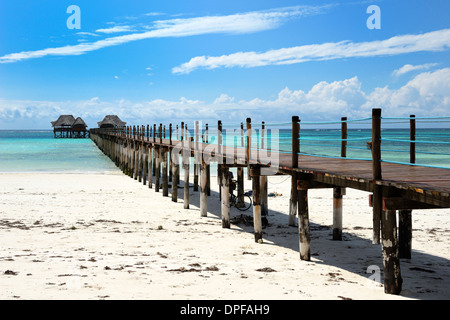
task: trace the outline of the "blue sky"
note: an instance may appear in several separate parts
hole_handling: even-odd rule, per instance
[[[353,118],[369,116],[372,107],[381,107],[386,116],[433,115],[450,115],[450,19],[450,0],[313,1],[171,1],[114,1],[50,0],[46,1],[0,0],[0,129],[47,129],[60,113],[82,116],[91,128],[107,114],[117,114],[130,124],[139,124],[201,120],[237,123],[251,117],[257,121],[288,122],[293,114],[307,120],[336,120],[343,116]],[[80,7],[81,29],[68,29],[66,21],[72,15],[66,12],[70,4]],[[371,14],[366,11],[371,4],[380,7],[381,29],[369,29],[366,23]]]

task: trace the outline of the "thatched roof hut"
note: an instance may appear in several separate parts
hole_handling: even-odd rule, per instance
[[[106,115],[102,121],[98,122],[98,127],[101,128],[120,128],[125,126],[126,124],[127,123],[123,121],[116,115]]]
[[[55,138],[81,138],[79,137],[85,138],[87,135],[87,126],[85,122],[79,117],[75,119],[72,115],[62,115],[55,121],[51,122],[53,129]]]
[[[53,128],[71,127],[75,121],[75,118],[72,116],[74,115],[60,115],[58,119],[56,121],[52,121],[51,123]]]
[[[71,130],[74,131],[82,131],[86,130],[87,126],[85,122],[79,117],[74,121],[74,122],[71,127]]]

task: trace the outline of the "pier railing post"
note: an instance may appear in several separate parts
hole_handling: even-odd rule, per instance
[[[251,118],[247,118],[246,121],[246,127],[247,131],[246,136],[247,142],[246,149],[246,153],[247,171],[247,179],[250,180],[252,179],[250,172],[250,159],[251,151],[250,153],[251,143]]]
[[[372,109],[372,141],[371,145],[372,151],[372,167],[374,184],[373,201],[373,244],[380,244],[380,233],[382,209],[382,192],[383,187],[375,182],[382,179],[381,164],[381,109]]]
[[[410,141],[415,141],[416,139],[416,122],[415,115],[410,115]],[[416,143],[414,142],[410,142],[410,163],[415,164],[416,162],[416,153],[415,151],[416,147]]]
[[[230,206],[229,177],[229,169],[226,165],[222,165],[221,168],[220,176],[222,181],[221,182],[221,195],[222,193],[221,206],[222,228],[230,228]]]
[[[381,109],[373,109],[372,112],[372,158],[373,180],[382,180],[381,155]]]
[[[340,187],[334,187],[333,190],[333,240],[342,240],[342,226],[343,214],[342,210],[343,208],[342,204],[343,199],[344,189]],[[347,117],[341,117],[341,157],[344,158],[346,157],[347,135]]]
[[[221,180],[222,174],[222,125],[222,121],[218,120],[217,142],[217,152],[216,156],[217,160],[217,177],[219,188],[219,198],[221,201],[222,197],[222,178]]]
[[[198,191],[199,179],[199,171],[201,164],[202,153],[201,153],[199,141],[199,121],[195,121],[195,133],[194,131],[195,139],[194,162],[194,180],[193,191]]]
[[[292,116],[292,153],[291,164],[292,168],[291,179],[291,192],[290,196],[289,217],[289,226],[295,226],[295,220],[297,213],[298,198],[297,185],[297,173],[294,169],[298,168],[299,144],[300,120],[298,116]]]
[[[268,214],[268,176],[266,175],[261,175],[261,182],[260,180],[261,188],[261,215],[265,218]],[[264,140],[265,138],[265,123],[266,122],[262,121],[260,139],[261,140],[260,144],[260,148],[263,149],[265,148]]]
[[[252,178],[252,185],[253,207],[253,212],[254,232],[255,242],[262,242],[262,220],[261,216],[260,197],[260,167],[256,165],[252,165],[250,168],[250,174]]]
[[[183,161],[184,179],[184,209],[189,209],[189,173],[190,159],[191,153],[190,142],[188,141],[184,141],[182,142],[183,146],[182,153],[183,151],[182,157]]]

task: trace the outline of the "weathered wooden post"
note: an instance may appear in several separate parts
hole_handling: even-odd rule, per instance
[[[399,258],[411,259],[412,239],[412,210],[408,210],[399,210]]]
[[[260,182],[260,167],[256,165],[252,165],[250,168],[250,174],[252,178],[252,186],[253,206],[253,210],[254,232],[255,242],[262,242],[262,220],[261,216],[260,197],[260,189],[261,191]]]
[[[300,256],[301,260],[310,261],[310,230],[309,219],[308,196],[308,186],[301,182],[298,191],[298,216],[299,236]]]
[[[244,206],[244,172],[243,168],[239,166],[237,169],[237,195],[238,201],[237,206],[241,206],[240,207]],[[245,148],[244,137],[244,133],[243,124],[241,121],[241,148]]]
[[[412,210],[408,209],[398,210],[399,224],[398,236],[399,248],[399,258],[411,259],[412,239]],[[416,139],[416,122],[415,115],[410,115],[410,163],[415,165],[416,161],[416,143],[414,142]]]
[[[203,158],[204,157],[202,157],[200,169],[200,212],[202,217],[206,217],[207,215],[207,202],[206,185],[207,181],[206,172],[206,164]]]
[[[400,264],[398,250],[397,225],[396,224],[396,210],[386,210],[382,212],[382,249],[383,257],[384,289],[385,293],[392,294],[400,294],[402,287],[402,280],[400,268]]]
[[[246,121],[246,130],[247,128],[246,137],[247,141],[246,139],[247,144],[246,149],[246,153],[247,171],[247,179],[250,180],[251,180],[250,168],[250,159],[251,151],[250,153],[251,143],[251,118],[247,118]]]
[[[230,203],[229,180],[229,169],[226,165],[222,165],[221,170],[221,191],[222,195],[221,204],[222,226],[224,228],[230,228]]]
[[[170,122],[169,127],[169,145],[168,149],[169,157],[169,182],[172,182],[174,169],[174,164],[173,155],[171,151],[172,149],[172,125]]]
[[[169,150],[165,147],[162,147],[162,153],[161,151],[162,157],[162,177],[163,191],[163,195],[164,197],[168,197],[168,159],[167,150]]]
[[[210,184],[210,164],[208,161],[206,169],[207,179],[207,186],[206,188],[207,196],[209,196],[211,195]],[[205,143],[208,144],[208,125],[206,122],[205,127]]]
[[[159,192],[160,187],[160,183],[161,165],[161,156],[162,148],[161,146],[157,146],[155,145],[156,160],[155,167],[155,192]]]
[[[146,185],[147,181],[147,177],[148,163],[148,146],[144,145],[143,146],[143,181],[143,185]]]
[[[416,147],[416,143],[414,142],[412,142],[416,140],[416,122],[415,115],[410,115],[410,159],[410,163],[415,164],[416,162],[416,153],[415,151]]]
[[[333,240],[342,240],[342,232],[343,210],[343,188],[339,187],[335,187],[333,190]],[[341,117],[341,157],[344,158],[346,157],[347,136],[347,117]]]
[[[199,177],[199,168],[201,165],[201,161],[202,155],[199,150],[200,146],[199,141],[199,122],[195,121],[195,141],[194,162],[194,182],[193,189],[194,191],[198,191]]]
[[[189,176],[190,156],[191,152],[190,147],[190,142],[188,141],[184,141],[183,144],[183,154],[182,158],[183,160],[184,180],[184,209],[189,209]]]
[[[381,161],[381,109],[372,109],[372,141],[371,145],[372,151],[372,161],[373,181],[382,180]],[[373,200],[373,244],[380,244],[380,232],[382,208],[382,196],[383,190],[382,186],[375,183],[374,185]]]
[[[148,151],[148,184],[149,188],[152,188],[153,182],[153,177],[154,159],[154,151],[153,153],[154,146],[153,144],[149,144]]]
[[[173,156],[171,151],[171,162],[173,162],[172,166],[173,170],[172,177],[172,200],[173,202],[177,202],[178,198],[178,193],[179,173],[179,167],[180,169],[179,160],[179,153],[174,154]],[[171,133],[170,135],[170,141],[171,139]]]
[[[292,155],[291,162],[292,160],[291,189],[290,197],[289,214],[289,226],[296,226],[295,220],[296,220],[298,200],[297,181],[297,177],[298,175],[296,171],[298,167],[299,151],[300,147],[299,142],[300,144],[300,120],[298,116],[292,116]]]
[[[221,201],[222,197],[222,183],[221,178],[222,174],[222,164],[223,160],[222,153],[222,122],[220,119],[218,122],[218,127],[217,138],[218,136],[217,143],[217,152],[216,156],[217,160],[217,177],[219,188],[219,198]]]
[[[261,187],[261,215],[264,217],[268,215],[268,179],[267,175],[261,175],[260,179],[262,180],[260,181]],[[261,150],[265,148],[264,140],[265,138],[265,123],[264,121],[262,122],[260,138],[261,139],[260,146]]]

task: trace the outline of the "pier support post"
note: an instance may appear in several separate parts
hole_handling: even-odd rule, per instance
[[[143,181],[143,185],[146,185],[147,181],[148,162],[148,147],[144,146],[143,147],[143,172],[142,177]]]
[[[153,182],[153,147],[151,144],[148,149],[148,187],[151,188],[152,188]]]
[[[221,192],[222,196],[221,203],[222,228],[230,228],[230,206],[229,177],[229,169],[227,166],[223,165],[221,167]]]
[[[261,193],[260,197],[261,197],[260,201],[261,207],[261,216],[264,217],[268,216],[268,177],[264,175],[261,175],[260,178],[260,183]]]
[[[412,210],[399,210],[399,258],[411,259],[412,237]]]
[[[382,186],[374,184],[373,199],[373,234],[372,243],[375,244],[380,244],[381,217],[383,209],[383,190]]]
[[[381,109],[373,109],[372,112],[372,144],[371,142],[373,180],[382,180],[381,155]],[[382,210],[382,186],[376,184],[374,185],[373,200],[373,244],[380,244],[380,225]]]
[[[300,256],[301,260],[310,261],[310,229],[309,220],[308,197],[308,188],[301,186],[298,191],[298,216],[299,238]]]
[[[384,285],[385,293],[392,294],[399,294],[402,289],[402,281],[398,251],[398,244],[396,220],[396,210],[387,210],[382,212],[382,248],[383,258],[384,280]]]
[[[155,154],[156,152],[155,158],[156,156],[155,170],[155,192],[159,192],[160,187],[160,183],[161,165],[161,153],[162,151],[160,146],[156,146],[155,149]]]
[[[199,168],[200,164],[195,161],[194,162],[194,166],[193,171],[194,169],[194,178],[193,187],[193,191],[198,191],[199,181]]]
[[[134,180],[138,180],[139,170],[139,145],[138,145],[135,140],[134,145]]]
[[[184,150],[183,148],[183,160],[184,180],[184,209],[189,209],[189,179],[190,153],[190,149],[189,145],[188,143],[187,147],[185,143],[185,148]]]
[[[237,206],[242,207],[244,206],[244,172],[243,168],[239,167],[237,169],[237,199],[238,201]]]
[[[138,182],[142,182],[143,172],[143,145],[142,143],[138,143]]]
[[[298,203],[297,179],[297,175],[294,171],[291,176],[291,191],[290,195],[289,212],[289,226],[296,226],[297,207]]]
[[[200,209],[201,217],[206,217],[207,215],[207,199],[206,186],[207,182],[206,169],[206,164],[204,160],[202,160],[200,168]]]
[[[178,198],[178,189],[180,165],[179,164],[179,153],[173,154],[170,152],[171,156],[171,159],[173,163],[172,166],[173,170],[172,177],[172,200],[173,202],[177,202]]]
[[[289,226],[296,226],[295,222],[297,213],[298,200],[297,181],[297,177],[298,175],[295,169],[298,168],[298,155],[300,147],[299,143],[300,143],[299,139],[300,129],[300,120],[298,116],[292,116],[292,152],[291,164],[292,168],[291,179],[291,191],[290,195],[289,216]]]
[[[168,173],[167,148],[163,147],[162,150],[161,155],[162,153],[162,177],[163,191],[163,195],[164,197],[168,197]]]
[[[333,188],[333,240],[342,240],[342,228],[343,214],[342,207],[343,195],[342,188],[338,187],[337,188]]]
[[[260,166],[250,166],[250,174],[252,178],[252,184],[253,206],[253,210],[254,232],[255,242],[259,242],[262,241],[262,220],[261,216],[260,195],[261,188],[260,185]]]

